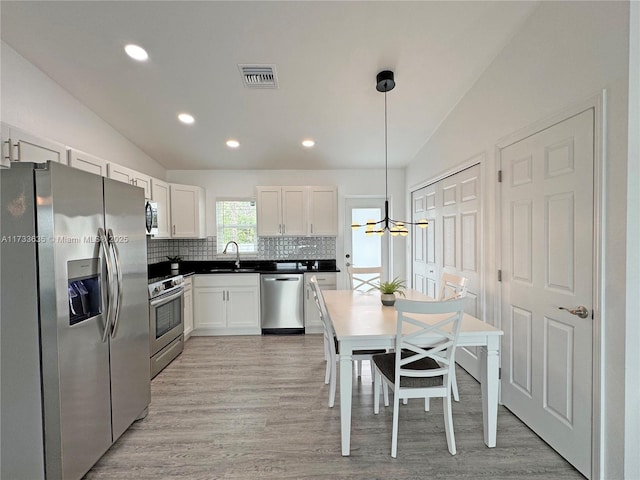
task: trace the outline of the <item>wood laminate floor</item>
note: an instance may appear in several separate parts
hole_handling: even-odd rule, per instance
[[[448,453],[444,431],[441,400],[431,400],[431,412],[423,412],[423,401],[413,400],[401,407],[398,459],[390,457],[392,408],[381,407],[380,415],[373,415],[372,383],[368,366],[363,366],[363,378],[354,381],[351,457],[341,457],[340,445],[339,391],[335,408],[328,408],[328,387],[325,383],[322,335],[297,335],[292,336],[194,337],[187,342],[183,353],[152,381],[152,400],[147,418],[133,424],[92,469],[84,479],[243,479],[466,479],[583,479],[577,471],[505,408],[499,406],[497,448],[488,449],[483,442],[480,385],[463,370],[458,369],[460,401],[452,406],[458,455],[452,456]]]

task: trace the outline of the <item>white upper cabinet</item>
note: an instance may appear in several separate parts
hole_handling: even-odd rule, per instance
[[[67,165],[67,149],[65,145],[49,140],[37,137],[7,124],[2,124],[2,161],[4,165],[8,161],[17,161],[43,163],[50,160]]]
[[[307,234],[307,219],[308,199],[307,190],[305,186],[265,187],[258,186],[256,190],[257,194],[257,222],[258,236],[299,236]]]
[[[206,234],[205,219],[205,193],[203,188],[189,185],[170,184],[171,224],[171,236],[174,238],[205,238]]]
[[[68,154],[69,166],[102,176],[107,176],[107,166],[108,162],[100,158],[84,152],[74,149],[69,149]]]
[[[330,186],[326,187],[322,186],[308,186],[309,208],[309,234],[319,236],[338,236],[338,230],[337,188]]]
[[[157,204],[157,213],[158,232],[153,238],[171,238],[171,224],[170,187],[168,183],[152,177],[151,182],[151,200]]]
[[[258,236],[278,236],[337,235],[337,191],[335,187],[301,186],[257,186],[256,190],[257,204],[257,222]]]
[[[144,189],[145,199],[151,199],[151,177],[126,167],[113,163],[108,163],[108,177],[112,179],[140,187]]]

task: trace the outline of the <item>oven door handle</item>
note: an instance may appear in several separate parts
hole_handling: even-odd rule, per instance
[[[150,305],[151,307],[155,307],[164,303],[167,303],[183,295],[184,291],[184,288],[180,288],[174,293],[172,293],[168,295],[159,297],[150,301]]]

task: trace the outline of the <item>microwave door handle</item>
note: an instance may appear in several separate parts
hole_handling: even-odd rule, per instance
[[[117,289],[117,293],[115,310],[113,318],[111,333],[112,338],[115,338],[119,321],[122,302],[123,288],[122,289],[123,278],[121,265],[119,251],[116,244],[112,230],[108,229],[108,236],[109,244],[113,252],[113,257],[115,265],[117,284],[116,282]]]
[[[105,320],[104,323],[104,332],[102,336],[102,343],[106,342],[109,332],[111,314],[111,310],[113,303],[112,272],[111,258],[109,253],[108,242],[103,229],[99,227],[98,232],[98,238],[100,243],[100,247],[103,253],[107,272],[106,284],[107,292],[107,299],[106,312],[103,316]]]

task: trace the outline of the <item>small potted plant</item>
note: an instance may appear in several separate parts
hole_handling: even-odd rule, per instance
[[[383,305],[388,306],[393,306],[395,302],[396,298],[396,293],[405,296],[404,289],[405,288],[404,281],[396,277],[392,281],[381,282],[377,287],[381,294],[381,301]]]
[[[170,265],[170,269],[173,271],[178,271],[179,269],[179,262],[183,259],[179,256],[167,256],[168,260],[171,262]]]

